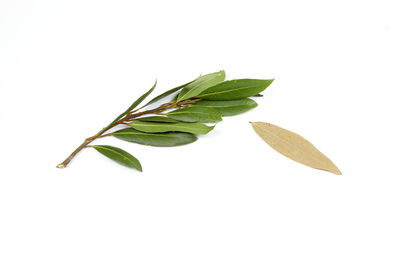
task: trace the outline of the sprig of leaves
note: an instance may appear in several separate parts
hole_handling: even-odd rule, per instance
[[[63,162],[56,167],[62,168],[66,167],[75,155],[85,148],[91,147],[105,156],[125,166],[142,171],[141,163],[133,156],[127,152],[117,147],[102,145],[88,145],[95,140],[108,136],[112,136],[124,141],[151,146],[161,146],[166,147],[183,145],[195,142],[199,138],[195,135],[202,135],[207,134],[214,129],[216,123],[220,122],[223,116],[231,116],[240,114],[256,107],[257,103],[248,97],[256,96],[270,85],[274,80],[244,79],[225,81],[225,70],[203,75],[192,81],[169,90],[152,99],[141,107],[137,108],[150,94],[154,90],[156,82],[153,87],[140,97],[124,112],[95,135],[87,139]],[[159,101],[175,93],[174,100],[165,103],[156,108],[141,111],[146,107]],[[117,125],[122,125],[126,128],[112,132],[108,132]],[[214,125],[208,125],[204,123],[211,123]]]

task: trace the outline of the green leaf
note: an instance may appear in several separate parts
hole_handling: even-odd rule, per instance
[[[109,125],[113,125],[114,123],[118,121],[128,113],[131,111],[141,103],[155,88],[157,83],[157,81],[155,81],[154,85],[144,94],[140,97],[125,111],[112,121]]]
[[[175,110],[166,114],[169,118],[172,118],[180,121],[189,122],[215,122],[220,121],[223,119],[221,118],[222,114],[218,110],[206,107],[189,107],[181,109]]]
[[[180,93],[176,101],[180,101],[194,97],[198,95],[206,89],[219,83],[225,80],[225,73],[223,70],[221,71],[204,75],[198,78],[194,81],[183,88]]]
[[[167,91],[163,93],[156,97],[155,97],[151,100],[145,105],[142,107],[145,107],[162,99],[165,97],[166,97],[181,89],[186,86],[195,81],[197,78],[187,83],[174,88]]]
[[[256,95],[264,90],[271,84],[273,80],[244,79],[226,81],[218,84],[205,90],[200,94],[197,97],[208,100],[233,100],[245,98]]]
[[[122,165],[142,171],[142,168],[140,163],[137,159],[127,152],[119,148],[111,146],[105,145],[93,145],[92,147],[105,156],[117,162]]]
[[[148,117],[144,117],[136,119],[136,120],[141,121],[154,122],[158,122],[173,123],[178,122],[178,121],[171,118],[159,116],[150,116]]]
[[[222,113],[223,116],[231,116],[240,114],[245,112],[258,106],[257,105],[257,104],[254,100],[247,98],[243,99],[220,101],[203,100],[192,105],[192,107],[206,107],[215,109]]]
[[[144,94],[140,97],[128,108],[127,112],[131,111],[141,103],[155,88],[157,84],[157,82],[156,80],[152,88],[150,89]]]
[[[166,132],[175,131],[184,132],[196,134],[206,134],[214,128],[214,126],[208,126],[198,122],[192,123],[184,122],[174,123],[152,122],[134,121],[128,125],[130,125],[133,128],[140,131],[150,133]]]
[[[171,102],[177,102],[177,100],[179,96],[179,94],[176,94],[173,98]]]
[[[149,133],[141,132],[131,128],[126,128],[128,129],[123,129],[111,134],[115,137],[125,141],[132,142],[145,145],[161,147],[166,147],[177,146],[191,143],[196,141],[197,137],[190,133],[175,132],[161,133]]]

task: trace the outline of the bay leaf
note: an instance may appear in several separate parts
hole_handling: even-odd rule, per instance
[[[222,82],[207,89],[198,94],[197,97],[207,100],[233,100],[245,98],[249,97],[254,96],[265,90],[274,80],[247,79],[239,79],[237,80],[233,80]]]
[[[179,94],[176,94],[173,98],[171,102],[173,103],[177,102],[177,100],[179,96]]]
[[[177,98],[177,102],[184,100],[194,97],[198,95],[203,91],[208,88],[217,84],[225,80],[225,71],[221,70],[221,71],[201,76],[194,81],[183,88],[179,94]]]
[[[169,123],[157,122],[132,121],[134,122],[128,124],[135,129],[144,132],[150,133],[169,132],[174,131],[191,133],[196,134],[206,134],[212,130],[215,126],[208,126],[204,124],[197,122],[190,123],[188,122]]]
[[[172,94],[190,84],[194,82],[197,78],[185,84],[178,86],[167,91],[150,100],[147,104],[142,107],[145,107],[158,101]]]
[[[155,88],[157,84],[157,81],[155,81],[155,82],[151,89],[150,89],[140,97],[127,109],[126,113],[133,110],[136,107],[142,102],[143,102],[144,99],[147,98],[147,97]]]
[[[251,124],[256,133],[268,144],[279,153],[295,161],[310,167],[328,171],[338,175],[342,175],[340,171],[334,163],[317,149],[314,145],[299,135],[295,133],[272,124],[263,122],[251,122]]]
[[[177,132],[157,133],[147,133],[143,132],[130,128],[126,128],[113,133],[111,135],[115,137],[125,141],[132,142],[145,145],[161,147],[165,147],[178,146],[195,142],[198,138],[196,136],[190,133]]]
[[[176,120],[187,122],[217,122],[222,120],[221,116],[222,116],[221,112],[215,109],[206,107],[185,107],[187,108],[178,109],[170,112],[165,115],[169,117]]]
[[[200,101],[192,105],[194,107],[207,107],[211,108],[216,109],[224,116],[232,116],[240,114],[248,111],[256,107],[257,107],[257,103],[253,100],[248,98],[247,98],[235,100],[217,101],[207,100]]]
[[[111,159],[122,165],[142,171],[142,168],[140,162],[133,156],[127,152],[119,148],[111,146],[105,145],[94,145],[90,147],[92,147],[98,151],[98,152]]]
[[[154,122],[160,122],[171,123],[178,122],[178,121],[168,117],[158,116],[150,116],[146,117],[142,117],[135,120],[141,121]]]
[[[129,106],[130,107],[112,121],[109,125],[112,125],[118,121],[128,113],[131,111],[141,103],[155,88],[157,84],[157,81],[155,81],[154,85],[145,93],[141,96]]]

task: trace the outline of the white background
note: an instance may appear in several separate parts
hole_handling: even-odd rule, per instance
[[[349,0],[327,1],[175,1],[29,1],[1,0],[0,5],[0,114],[2,126],[0,132],[0,266],[320,266],[400,266],[400,228],[399,113],[400,27],[397,1],[353,1]],[[91,149],[84,150],[64,171],[55,168],[83,139],[97,132],[158,80],[157,94],[203,74],[226,69],[228,79],[247,78],[276,78],[259,102],[259,107],[243,115],[226,119],[212,132],[190,145],[173,148],[146,147],[109,138],[97,143],[120,146],[141,160],[143,173],[119,166]],[[310,140],[339,166],[344,175],[339,176],[305,167],[278,154],[263,142],[252,130],[248,121],[270,122],[298,133]]]

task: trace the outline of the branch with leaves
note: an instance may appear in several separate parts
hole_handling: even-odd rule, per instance
[[[65,168],[75,156],[85,148],[93,148],[105,156],[123,165],[142,171],[142,166],[136,158],[127,152],[119,148],[106,145],[90,145],[94,141],[102,137],[112,136],[125,141],[151,146],[166,147],[188,144],[197,141],[197,135],[203,135],[209,133],[224,116],[238,115],[256,107],[257,103],[248,97],[257,96],[271,84],[273,80],[247,79],[242,79],[225,81],[225,71],[220,71],[201,76],[190,82],[169,90],[151,100],[146,104],[137,108],[150,94],[156,88],[156,82],[153,87],[140,97],[126,110],[108,125],[93,136],[88,138],[78,147],[61,163],[56,166],[60,168]],[[157,108],[144,110],[149,106],[175,93],[176,95],[173,100],[162,104]],[[127,126],[121,130],[112,131],[116,126]],[[205,123],[214,123],[211,126]]]

